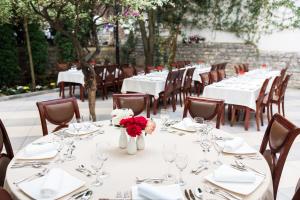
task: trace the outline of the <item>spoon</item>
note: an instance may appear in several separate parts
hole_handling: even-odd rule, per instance
[[[200,188],[196,188],[194,192],[195,196],[200,199],[202,199],[203,195],[203,193],[201,189]]]
[[[82,163],[80,166],[79,164],[79,169],[85,170],[86,171],[93,175],[96,175],[96,173],[91,171],[92,170],[87,169]]]

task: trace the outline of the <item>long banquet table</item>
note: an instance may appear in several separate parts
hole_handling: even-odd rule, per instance
[[[118,141],[120,132],[120,128],[110,126],[109,121],[102,121],[104,134],[99,134],[88,139],[78,140],[74,139],[76,147],[74,154],[77,158],[72,161],[66,161],[63,163],[55,163],[58,156],[52,159],[49,159],[50,163],[46,168],[60,167],[69,173],[85,182],[85,187],[89,188],[93,191],[93,195],[92,199],[116,199],[118,193],[130,193],[131,187],[135,185],[136,177],[143,178],[156,177],[162,177],[167,171],[167,166],[163,159],[162,152],[162,148],[164,144],[176,144],[178,153],[187,153],[189,161],[187,167],[183,172],[183,177],[187,184],[181,189],[194,189],[198,187],[203,188],[208,182],[203,178],[217,167],[211,164],[209,168],[198,175],[190,174],[191,169],[198,165],[198,161],[204,156],[198,143],[194,142],[197,139],[196,134],[188,133],[184,135],[180,135],[172,133],[159,131],[160,127],[159,120],[155,120],[157,124],[156,131],[151,135],[145,136],[146,146],[144,151],[138,151],[136,155],[128,155],[125,150],[118,149]],[[107,149],[108,157],[104,167],[109,174],[107,178],[103,179],[104,183],[101,187],[92,187],[91,183],[95,180],[95,176],[87,177],[74,169],[82,163],[90,169],[94,161],[92,155],[95,152],[96,142],[103,142],[110,143],[110,148]],[[272,200],[273,196],[272,181],[269,168],[267,163],[264,159],[256,160],[245,159],[244,162],[260,171],[265,172],[266,176],[262,183],[254,192],[247,196],[240,196],[246,200]],[[28,167],[13,169],[10,166],[17,160],[14,158],[8,167],[5,184],[5,188],[12,194],[14,199],[26,200],[30,198],[23,193],[13,182],[20,180],[42,170]],[[50,141],[57,137],[54,133],[36,140],[39,142]],[[224,154],[222,161],[229,164],[233,162],[234,158],[231,154]],[[216,160],[217,152],[212,148],[207,157],[212,161]],[[220,199],[216,196],[205,193],[205,199]],[[223,131],[215,129],[212,133],[224,135]],[[173,165],[171,171],[173,174],[177,174],[178,172],[174,164]],[[67,199],[79,190],[77,190],[61,199]],[[251,144],[247,137],[243,138]],[[62,154],[64,150],[60,152]]]

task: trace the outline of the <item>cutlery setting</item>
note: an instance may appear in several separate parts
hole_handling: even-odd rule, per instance
[[[17,185],[25,181],[34,180],[36,178],[42,177],[46,175],[49,171],[50,170],[46,168],[40,172],[37,173],[25,178],[15,182],[12,183],[17,186],[19,186]]]
[[[136,182],[137,184],[144,183],[148,183],[159,184],[163,182],[165,180],[162,178],[145,178],[143,179],[136,177]]]
[[[191,173],[197,175],[204,171],[208,169],[208,167],[206,166],[201,165],[191,170]]]
[[[215,195],[227,200],[242,200],[242,198],[229,192],[218,188],[212,187],[206,185],[205,187],[205,191],[209,193],[210,194]]]
[[[38,161],[29,161],[25,162],[16,162],[11,165],[11,168],[15,169],[16,168],[30,167],[35,168],[40,168],[44,165],[48,165],[49,163],[50,162]]]
[[[185,189],[184,192],[185,196],[187,200],[196,200],[195,196],[192,190],[190,189]]]
[[[231,167],[240,171],[250,171],[248,170],[252,171],[258,175],[265,177],[266,175],[266,174],[246,165],[240,161],[236,160],[235,159],[235,164],[231,164]]]
[[[256,155],[250,154],[248,155],[234,155],[235,158],[241,160],[246,159],[261,160],[262,160],[262,158],[255,154]]]

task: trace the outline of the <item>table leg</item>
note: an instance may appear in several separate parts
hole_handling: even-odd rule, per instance
[[[65,98],[65,89],[64,91],[65,86],[64,82],[61,82],[60,85],[62,94],[62,98]]]
[[[81,84],[80,86],[80,98],[83,103],[84,101],[84,88]]]
[[[246,114],[245,112],[246,116],[245,117],[245,122],[244,123],[246,124],[244,124],[246,132],[248,130],[250,121],[250,108],[246,108],[245,110]]]

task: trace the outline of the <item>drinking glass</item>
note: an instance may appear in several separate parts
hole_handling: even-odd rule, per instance
[[[168,130],[167,129],[167,126],[166,125],[169,119],[169,117],[168,110],[166,109],[161,109],[160,116],[160,117],[162,124],[161,130],[164,131]]]
[[[215,138],[213,143],[214,147],[218,154],[218,156],[217,160],[212,163],[218,166],[222,165],[223,164],[221,160],[220,159],[220,158],[222,154],[222,150],[223,152],[224,147],[225,146],[221,145],[218,144],[216,139]]]
[[[65,138],[65,142],[67,146],[67,152],[65,154],[65,160],[70,161],[75,160],[76,158],[73,154],[73,150],[74,152],[76,145],[75,147],[74,142],[72,138]]]
[[[96,180],[91,184],[97,187],[103,185],[103,178],[109,174],[105,173],[104,174],[103,167],[106,160],[107,162],[108,158],[107,148],[108,144],[106,143],[97,143],[96,146],[96,150],[95,155],[93,161],[94,163],[95,161],[95,165],[91,166],[96,170]]]
[[[182,177],[182,171],[187,167],[188,161],[188,156],[185,154],[177,154],[175,162],[177,167],[179,170],[179,178],[178,183],[180,186],[184,186],[186,184]]]
[[[207,166],[211,163],[210,162],[207,158],[207,152],[210,152],[210,149],[212,145],[212,140],[211,142],[210,134],[209,134],[206,132],[202,134],[200,140],[201,140],[200,143],[200,147],[202,150],[204,154],[204,158],[200,160],[200,164],[201,163],[206,166]]]
[[[168,171],[166,175],[166,180],[173,180],[171,179],[175,176],[173,176],[170,170],[171,170],[171,165],[174,161],[176,157],[176,145],[164,145],[163,148],[163,157],[165,161],[166,163],[167,161],[168,167]]]

